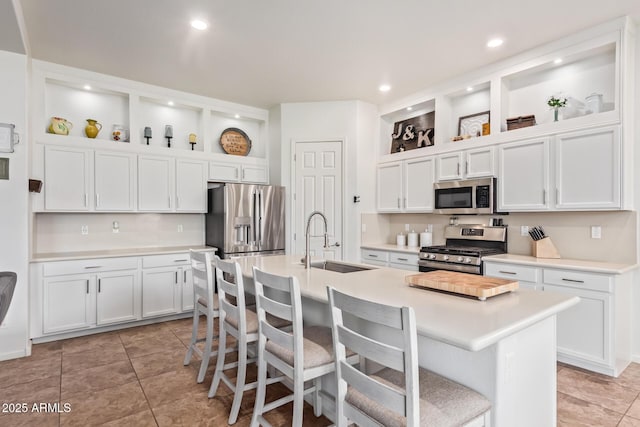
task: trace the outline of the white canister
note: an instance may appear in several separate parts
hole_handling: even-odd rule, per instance
[[[410,247],[418,247],[418,235],[413,229],[409,234],[408,232],[407,241],[407,246]]]
[[[603,105],[603,94],[594,93],[586,97],[586,108],[587,112],[598,113],[602,111]]]
[[[433,242],[432,241],[432,232],[428,231],[428,229],[427,228],[424,232],[420,233],[420,246],[423,247],[432,246]]]
[[[400,233],[401,234],[398,234],[396,238],[396,242],[397,246],[405,246],[406,244],[406,237],[404,234]]]

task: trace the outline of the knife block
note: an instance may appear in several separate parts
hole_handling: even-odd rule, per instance
[[[561,258],[560,255],[552,241],[548,236],[540,240],[532,242],[532,253],[534,257],[539,258]]]

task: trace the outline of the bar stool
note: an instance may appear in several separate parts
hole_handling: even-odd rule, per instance
[[[255,358],[247,359],[247,345],[258,341],[258,322],[256,313],[246,309],[244,283],[239,263],[216,259],[216,277],[218,286],[219,310],[219,339],[218,356],[216,368],[208,395],[210,399],[215,396],[221,379],[235,393],[228,421],[230,425],[236,423],[244,391],[256,388],[257,382],[246,384],[246,372],[247,364],[255,362]],[[225,364],[225,357],[227,352],[237,350],[238,354],[237,362]],[[237,346],[232,348],[226,348],[226,341],[227,333],[236,339]],[[225,373],[225,370],[237,368],[236,381],[235,385]]]
[[[336,400],[336,426],[343,427],[353,422],[361,426],[461,426],[465,425],[489,426],[491,403],[482,395],[466,387],[418,366],[417,335],[414,310],[410,307],[395,307],[368,301],[345,294],[330,287],[327,288],[331,313],[338,393]],[[383,366],[381,370],[370,376],[348,364],[345,355],[345,347]],[[384,328],[384,342],[365,336],[364,332]],[[349,324],[357,325],[357,329],[346,325],[343,321],[343,312],[355,316],[358,320]]]
[[[219,308],[218,299],[214,291],[212,256],[211,252],[198,252],[190,249],[190,257],[193,276],[194,304],[192,335],[190,343],[183,363],[185,366],[189,365],[194,351],[201,359],[201,363],[196,382],[200,383],[204,381],[209,362],[211,356],[218,353],[211,351],[214,331],[214,324],[215,318],[219,317]],[[206,316],[206,337],[198,339],[198,326],[201,313]],[[204,352],[197,347],[197,343],[205,341]]]
[[[259,325],[258,356],[258,386],[251,426],[270,425],[262,415],[267,412],[286,403],[293,401],[293,426],[302,426],[304,395],[313,392],[314,414],[319,417],[322,409],[320,377],[334,370],[331,329],[319,326],[303,327],[301,297],[299,283],[295,277],[285,277],[267,273],[255,267],[253,271],[256,296],[256,303]],[[265,404],[266,386],[273,383],[282,381],[288,378],[293,381],[293,394]],[[271,323],[271,316],[293,322],[291,332],[280,330]],[[284,374],[277,377],[267,378],[267,364]],[[303,385],[307,381],[313,381],[313,386],[305,390]]]

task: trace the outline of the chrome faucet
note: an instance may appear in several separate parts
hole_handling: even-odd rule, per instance
[[[304,259],[305,266],[306,270],[310,268],[310,226],[312,218],[316,215],[318,215],[323,219],[324,225],[324,247],[328,249],[329,244],[327,220],[325,216],[321,211],[315,211],[310,214],[307,221],[305,236],[306,239],[305,246],[306,251]]]

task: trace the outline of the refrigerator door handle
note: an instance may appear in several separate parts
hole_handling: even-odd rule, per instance
[[[253,202],[252,217],[253,239],[254,244],[256,244],[258,239],[258,232],[257,228],[258,222],[257,216],[258,218],[258,197],[257,190],[254,190],[253,195]]]
[[[258,249],[261,250],[262,246],[262,226],[263,204],[263,191],[264,190],[260,189],[258,195],[258,218],[257,216],[258,225],[257,229],[258,235]]]

